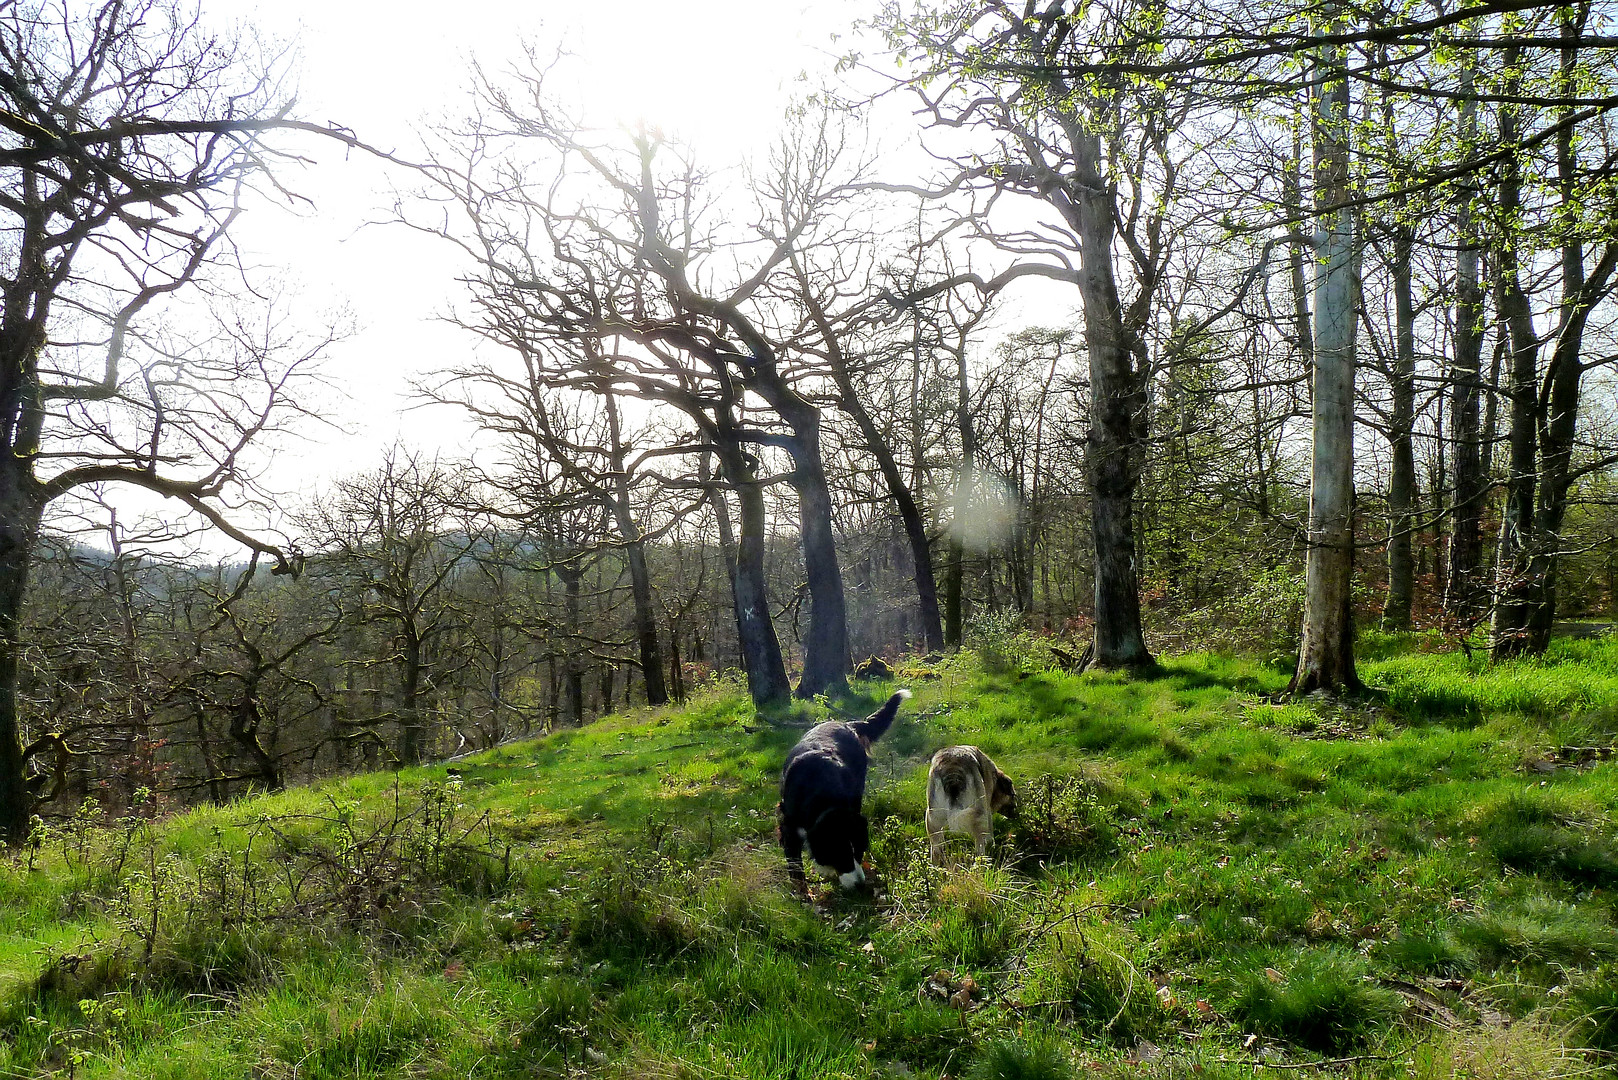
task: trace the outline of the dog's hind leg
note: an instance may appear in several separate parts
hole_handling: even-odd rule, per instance
[[[789,877],[793,887],[800,891],[807,891],[808,883],[802,866],[802,851],[805,838],[801,829],[787,823],[782,807],[778,803],[777,810],[777,836],[785,856]]]
[[[973,832],[977,856],[981,858],[986,855],[992,838],[992,814],[985,807],[978,811]]]
[[[947,811],[934,809],[929,809],[924,816],[929,843],[931,865],[941,868],[944,864],[944,839],[948,817]]]

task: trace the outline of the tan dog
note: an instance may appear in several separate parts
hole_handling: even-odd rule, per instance
[[[1016,814],[1016,794],[1011,780],[977,746],[952,746],[940,750],[932,757],[928,782],[928,801],[925,819],[933,865],[943,866],[944,833],[963,832],[972,836],[977,855],[985,855],[992,836],[992,814],[997,811],[1011,815]]]

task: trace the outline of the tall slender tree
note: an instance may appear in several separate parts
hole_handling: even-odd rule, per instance
[[[1352,579],[1354,560],[1354,422],[1358,283],[1360,252],[1350,168],[1352,118],[1344,47],[1325,44],[1318,49],[1315,83],[1312,87],[1315,207],[1319,231],[1315,252],[1312,405],[1313,437],[1305,602],[1299,662],[1290,688],[1297,693],[1351,689],[1359,685],[1353,654]],[[1326,29],[1335,29],[1342,15],[1323,16]]]

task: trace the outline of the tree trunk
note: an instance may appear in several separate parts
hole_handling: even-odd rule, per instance
[[[584,572],[573,566],[558,566],[557,572],[563,583],[565,619],[567,633],[566,650],[563,660],[562,688],[564,703],[561,719],[562,723],[572,726],[581,726],[584,718],[583,668],[579,661],[581,617],[581,580]]]
[[[942,649],[944,641],[938,606],[937,591],[925,525],[910,486],[905,483],[890,445],[864,405],[853,383],[850,363],[843,351],[840,339],[816,296],[800,263],[794,258],[793,265],[802,286],[804,301],[822,337],[828,356],[830,372],[839,394],[839,407],[853,419],[867,448],[875,460],[898,510],[910,549],[921,623],[926,646],[930,650]],[[816,440],[816,458],[820,457]]]
[[[191,704],[198,743],[199,751],[204,767],[204,777],[209,796],[209,801],[216,805],[224,805],[225,800],[218,769],[211,746],[211,741],[207,728],[205,711],[199,702],[193,700]]]
[[[1444,609],[1449,621],[1469,628],[1483,609],[1484,599],[1479,580],[1482,557],[1481,515],[1487,484],[1482,462],[1480,427],[1483,294],[1480,285],[1477,239],[1473,219],[1473,192],[1470,182],[1464,182],[1458,197],[1457,228],[1458,242],[1454,353],[1449,380],[1451,388],[1450,431],[1453,489],[1451,538]],[[1476,101],[1467,95],[1460,103],[1462,137],[1470,147],[1477,136]],[[1461,84],[1463,96],[1472,93],[1471,71],[1463,70]]]
[[[1293,321],[1300,361],[1308,378],[1312,379],[1314,368],[1314,336],[1312,316],[1309,307],[1309,296],[1305,257],[1305,244],[1301,242],[1288,245],[1289,278],[1293,303]],[[1301,185],[1301,174],[1303,167],[1303,148],[1300,134],[1294,133],[1292,153],[1293,168],[1282,170],[1283,200],[1297,218],[1301,219],[1304,213]]]
[[[399,732],[398,753],[402,766],[412,766],[421,764],[422,744],[422,731],[419,702],[422,662],[422,644],[418,637],[407,628],[404,633],[399,711]]]
[[[1349,199],[1349,92],[1340,49],[1323,50],[1323,73],[1316,89],[1315,146],[1316,205],[1322,236],[1317,250],[1314,289],[1313,443],[1305,605],[1299,663],[1290,689],[1295,693],[1352,689],[1360,685],[1354,665],[1351,596],[1353,565],[1353,447],[1358,247],[1353,209],[1339,206]]]
[[[1134,494],[1144,454],[1147,425],[1144,344],[1124,324],[1114,272],[1112,247],[1115,231],[1114,194],[1101,175],[1099,137],[1076,127],[1068,134],[1074,149],[1075,171],[1070,222],[1080,239],[1081,291],[1090,376],[1091,424],[1086,443],[1086,462],[1090,482],[1094,556],[1095,637],[1094,664],[1104,668],[1150,668],[1154,662],[1143,640],[1134,532]]]
[[[1586,273],[1584,248],[1579,233],[1570,229],[1563,237],[1561,256],[1562,281],[1559,323],[1548,364],[1539,414],[1541,474],[1535,519],[1537,547],[1533,577],[1538,591],[1528,623],[1528,650],[1540,654],[1548,647],[1557,608],[1557,578],[1562,548],[1562,532],[1571,486],[1583,370],[1583,338],[1593,306],[1607,293],[1618,259],[1618,246],[1609,240],[1592,271]],[[1578,213],[1579,168],[1572,126],[1563,126],[1557,135],[1558,185],[1560,200],[1571,216]],[[1563,41],[1559,89],[1565,97],[1575,95],[1576,37],[1583,25],[1565,10],[1561,16]],[[1570,108],[1559,110],[1564,120]]]
[[[1486,483],[1491,481],[1494,474],[1494,464],[1495,448],[1498,441],[1498,410],[1503,360],[1508,340],[1507,334],[1497,333],[1491,355],[1490,373],[1484,388],[1487,392],[1482,433],[1480,437],[1481,467]]]
[[[646,561],[643,535],[634,516],[615,396],[609,392],[602,395],[609,426],[611,463],[613,470],[612,512],[619,532],[625,542],[634,611],[634,625],[640,664],[648,705],[664,705],[669,700],[663,676],[653,591]]]
[[[1412,432],[1414,422],[1415,368],[1414,313],[1411,262],[1413,236],[1407,227],[1397,226],[1392,271],[1396,315],[1397,337],[1392,384],[1392,408],[1389,420],[1391,467],[1388,496],[1387,587],[1382,617],[1384,631],[1406,631],[1411,629],[1414,569],[1412,556],[1416,482]]]
[[[810,626],[805,647],[804,672],[795,693],[803,699],[844,684],[851,665],[843,581],[837,557],[832,513],[833,505],[822,461],[820,410],[796,391],[777,369],[768,343],[739,318],[731,318],[731,326],[742,334],[755,360],[748,368],[745,385],[764,399],[792,432],[778,444],[788,451],[794,465],[791,482],[799,501],[801,546],[810,601]]]
[[[283,777],[278,761],[264,746],[257,736],[262,717],[254,688],[250,685],[243,690],[243,697],[232,710],[229,731],[229,735],[253,762],[260,778],[268,791],[279,791],[284,789]]]
[[[679,627],[677,622],[671,626],[669,637],[670,669],[669,687],[674,703],[684,704],[686,696],[680,649]]]
[[[732,579],[732,591],[739,645],[751,695],[758,706],[780,703],[790,697],[791,689],[779,643],[770,616],[765,567],[766,509],[761,486],[757,480],[751,459],[734,440],[723,437],[723,424],[721,437],[714,445],[724,478],[738,495],[740,534],[734,544],[734,558],[727,557]],[[716,506],[724,500],[716,494],[711,498]],[[723,516],[722,526],[729,521],[728,508]]]
[[[30,832],[35,796],[29,785],[19,705],[19,666],[23,610],[33,554],[43,508],[35,495],[29,460],[10,452],[0,459],[0,836],[8,845],[22,844]]]
[[[1496,660],[1517,656],[1529,649],[1530,625],[1538,591],[1534,582],[1536,542],[1534,509],[1537,474],[1537,339],[1530,303],[1521,285],[1516,239],[1508,233],[1501,237],[1495,257],[1497,308],[1511,342],[1507,394],[1509,405],[1508,459],[1504,506],[1496,559],[1496,599],[1491,630],[1491,653]],[[1503,162],[1498,190],[1499,211],[1503,222],[1512,223],[1521,209],[1521,173],[1516,154],[1512,153]],[[1500,145],[1514,148],[1520,137],[1515,106],[1504,104],[1499,109]],[[1509,69],[1516,62],[1518,49],[1507,48],[1502,59]],[[1509,80],[1506,93],[1514,93],[1521,80]]]
[[[802,412],[786,418],[796,434],[792,485],[799,496],[801,538],[811,610],[803,673],[795,694],[805,699],[844,685],[851,665],[843,582],[836,551],[832,501],[820,454],[820,431],[818,411],[809,406]]]
[[[964,347],[955,350],[957,372],[957,423],[961,444],[961,461],[955,476],[947,552],[948,558],[944,635],[947,644],[958,647],[962,643],[964,630],[963,587],[965,564],[965,518],[969,511],[971,490],[975,479],[976,440],[971,410],[969,376],[966,360],[966,351]]]

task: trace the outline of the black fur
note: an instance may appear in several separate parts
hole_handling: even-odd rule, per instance
[[[805,842],[814,861],[843,875],[858,869],[868,847],[868,824],[861,810],[869,759],[868,746],[888,730],[909,691],[899,691],[868,719],[852,722],[830,721],[810,729],[788,753],[781,781],[781,800],[777,807],[778,837],[785,854],[790,875],[795,884],[806,883],[801,859]]]

